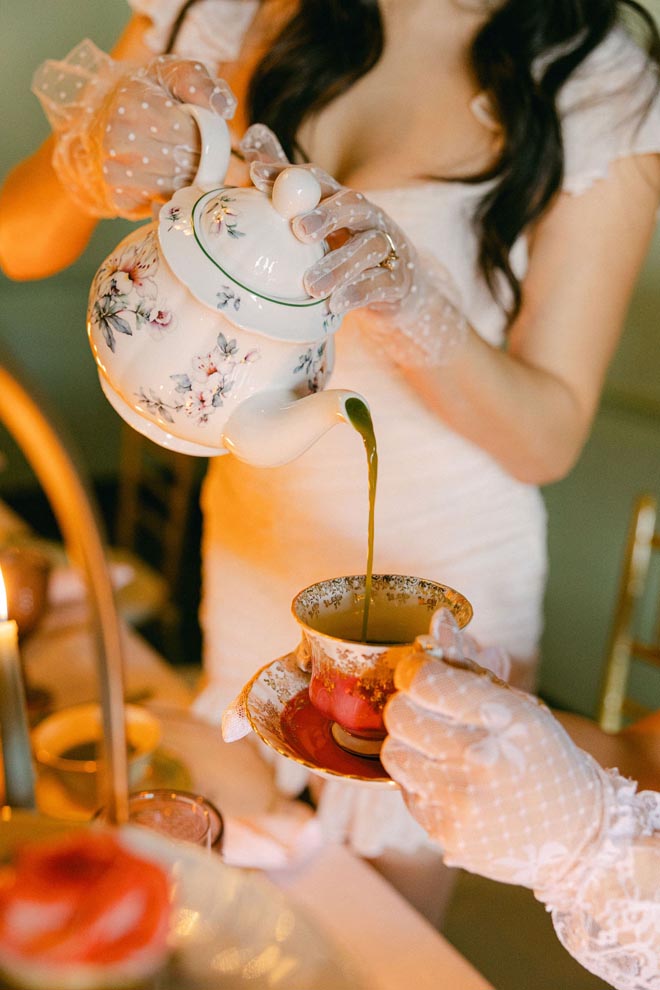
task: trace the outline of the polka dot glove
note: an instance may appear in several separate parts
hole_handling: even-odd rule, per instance
[[[467,334],[467,323],[462,311],[458,291],[449,273],[433,255],[421,255],[387,213],[359,192],[345,187],[314,164],[301,166],[310,170],[320,182],[322,198],[316,209],[294,218],[292,228],[297,237],[304,242],[327,240],[332,249],[305,273],[305,288],[315,298],[329,298],[329,310],[336,315],[359,309],[361,327],[400,365],[426,367],[445,363]],[[270,191],[277,176],[290,165],[275,136],[264,125],[254,124],[246,133],[242,146],[247,159],[252,162],[250,172],[253,183],[264,191]]]
[[[158,56],[145,67],[135,68],[113,60],[86,39],[61,61],[47,61],[37,70],[31,87],[39,99],[56,136],[53,165],[62,184],[82,208],[93,216],[139,219],[150,215],[153,204],[167,201],[175,190],[192,182],[199,164],[200,140],[197,124],[182,104],[196,104],[210,109],[225,118],[232,117],[236,102],[227,84],[212,78],[201,63],[171,55]]]
[[[541,891],[557,886],[577,865],[600,831],[606,775],[591,757],[576,747],[550,712],[538,699],[512,688],[462,654],[457,629],[449,612],[442,610],[443,621],[432,636],[419,638],[417,648],[397,666],[395,681],[398,691],[385,708],[385,722],[389,734],[380,757],[388,772],[401,785],[408,808],[424,828],[443,846],[446,862],[500,881],[521,884]]]

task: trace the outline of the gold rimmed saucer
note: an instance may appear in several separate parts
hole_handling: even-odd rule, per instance
[[[332,734],[333,722],[324,716],[311,705],[308,692],[310,675],[298,667],[295,654],[291,653],[271,662],[258,671],[246,687],[246,711],[252,729],[261,740],[281,755],[324,777],[335,779],[339,777],[363,782],[375,787],[392,789],[399,787],[389,776],[378,759],[353,755],[338,745]]]

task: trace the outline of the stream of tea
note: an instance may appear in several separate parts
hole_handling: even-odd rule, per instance
[[[376,441],[372,418],[369,408],[364,401],[356,397],[348,398],[345,406],[347,416],[351,425],[362,437],[367,457],[368,473],[368,493],[369,503],[367,558],[365,574],[364,602],[361,637],[363,642],[368,642],[368,633],[369,613],[372,591],[375,521],[375,505],[378,469],[378,457]]]

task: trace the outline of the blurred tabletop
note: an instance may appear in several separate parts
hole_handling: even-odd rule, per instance
[[[416,990],[489,990],[490,984],[413,908],[375,870],[343,846],[327,845],[299,867],[271,871],[268,876],[306,909],[311,919],[349,954],[355,958],[373,990],[400,990],[412,983]],[[226,814],[243,815],[267,810],[273,799],[271,772],[248,739],[227,745],[222,740],[219,727],[198,720],[188,711],[193,691],[163,659],[135,632],[124,626],[126,697],[140,699],[162,718],[170,762],[190,769],[190,778],[175,782],[203,790]],[[24,658],[30,680],[51,690],[56,708],[96,697],[95,653],[82,606],[51,610],[25,645]]]
[[[451,945],[370,866],[342,846],[327,844],[300,865],[269,871],[270,879],[304,907],[311,920],[355,960],[369,990],[399,990],[413,984],[416,990],[492,990],[491,986]],[[198,719],[190,709],[194,688],[132,629],[122,620],[126,699],[143,704],[158,715],[164,731],[156,768],[162,778],[150,786],[173,786],[202,791],[228,816],[247,816],[270,811],[278,800],[270,769],[249,738],[228,745],[222,739],[219,727]],[[51,604],[35,631],[22,643],[21,652],[29,685],[49,691],[52,709],[98,699],[97,656],[85,598]],[[37,785],[40,809],[53,815],[49,801],[63,811],[59,817],[90,817],[88,812],[68,802],[66,796]]]

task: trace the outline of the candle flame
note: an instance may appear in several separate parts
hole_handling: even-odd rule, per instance
[[[8,618],[8,608],[6,588],[1,567],[0,570],[0,621],[6,621]]]

